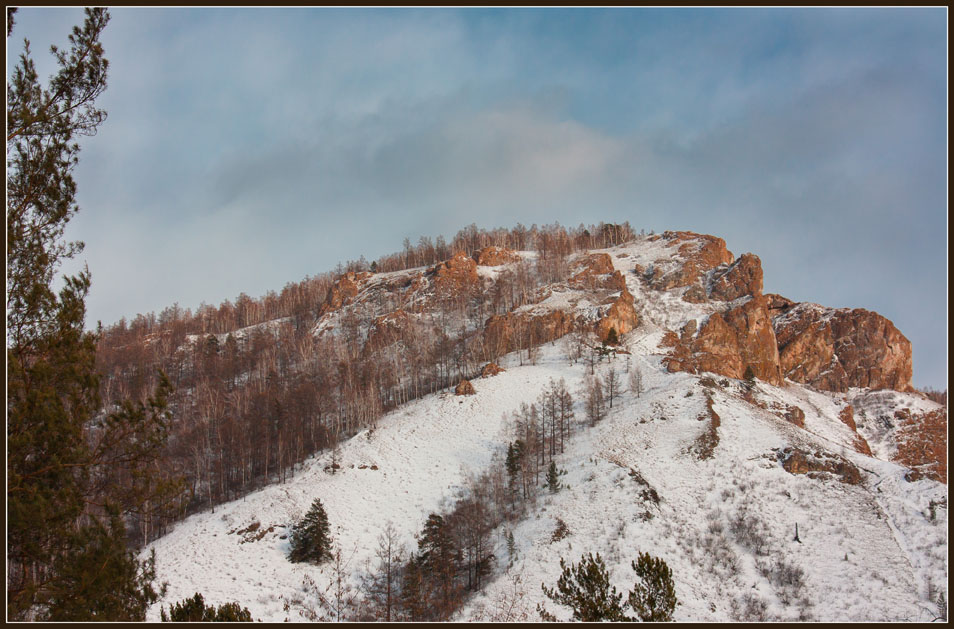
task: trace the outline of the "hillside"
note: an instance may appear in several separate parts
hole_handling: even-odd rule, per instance
[[[549,458],[565,471],[559,493],[536,490],[521,509],[488,516],[489,572],[465,593],[450,620],[536,620],[538,602],[562,619],[570,617],[540,592],[559,577],[559,562],[598,552],[606,559],[615,585],[624,592],[633,584],[629,563],[640,550],[664,558],[673,571],[679,601],[675,620],[931,620],[939,593],[947,597],[946,409],[911,389],[911,345],[886,319],[868,311],[826,308],[762,293],[762,268],[756,255],[733,256],[718,237],[668,231],[662,235],[610,237],[609,247],[580,246],[512,248],[478,240],[432,265],[345,271],[330,282],[310,324],[305,314],[181,337],[163,351],[176,359],[185,386],[176,409],[196,431],[180,433],[183,466],[195,468],[193,512],[145,550],[156,549],[159,578],[170,582],[165,605],[201,591],[208,602],[240,601],[256,619],[278,621],[367,614],[360,592],[386,523],[392,523],[401,546],[410,552],[430,513],[448,513],[460,497],[483,485],[473,479],[499,469],[508,446],[528,428],[528,407],[561,378],[574,399],[575,419],[561,454],[542,426],[541,462]],[[319,594],[333,598],[335,566],[288,563],[288,530],[316,498],[322,498],[343,560],[338,572],[355,593],[346,610],[319,603]],[[251,390],[261,372],[261,383],[282,381],[284,394],[258,407],[247,398],[249,435],[237,424],[229,429],[250,446],[215,453],[239,392]],[[608,382],[612,370],[622,377],[614,405],[590,422],[593,375]],[[273,482],[259,490],[249,484],[234,501],[212,489],[225,486],[235,469]],[[264,368],[246,353],[268,337],[287,340]],[[310,430],[334,428],[335,439],[295,440]],[[451,389],[464,377],[471,379],[476,394],[455,396]],[[218,378],[199,377],[203,346]],[[491,360],[505,369],[496,375],[478,376]],[[278,433],[261,432],[257,424],[279,423]],[[569,534],[553,542],[558,518]],[[629,386],[634,372],[642,375],[641,392]],[[234,352],[227,369],[217,347]],[[206,448],[184,447],[202,434]],[[252,468],[264,445],[263,469]]]

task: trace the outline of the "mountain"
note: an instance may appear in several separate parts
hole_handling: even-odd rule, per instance
[[[451,583],[460,596],[435,608],[434,618],[456,620],[538,620],[538,603],[563,620],[570,612],[545,598],[540,585],[555,586],[562,560],[577,562],[584,553],[601,553],[620,592],[634,584],[630,562],[642,551],[664,559],[672,570],[678,599],[675,620],[932,620],[947,592],[946,408],[912,389],[910,344],[889,320],[868,310],[834,309],[763,293],[761,263],[756,255],[733,256],[721,238],[687,232],[635,235],[624,225],[589,229],[524,235],[463,232],[447,250],[424,256],[421,248],[322,280],[323,296],[279,318],[260,314],[256,323],[173,334],[159,325],[146,334],[160,364],[175,366],[183,387],[175,409],[181,423],[173,445],[192,480],[191,514],[145,547],[156,551],[158,576],[170,584],[163,606],[201,592],[208,603],[241,602],[259,619],[371,618],[361,590],[374,568],[380,535],[390,521],[396,546],[411,554],[437,513],[464,538],[475,510],[485,509],[477,562],[460,555]],[[316,566],[287,562],[290,530],[317,497],[325,504],[340,560]],[[517,438],[534,447],[520,474],[526,483],[517,508],[506,486],[505,458]],[[574,418],[567,427],[548,409],[561,380],[573,399]],[[551,460],[563,473],[556,493],[541,488],[543,467]],[[117,385],[129,370],[114,362]]]

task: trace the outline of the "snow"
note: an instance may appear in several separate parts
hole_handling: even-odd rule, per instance
[[[823,393],[789,382],[780,388],[758,382],[754,396],[767,410],[743,400],[738,380],[711,390],[714,410],[720,415],[719,442],[711,459],[699,460],[688,449],[708,425],[702,375],[666,372],[658,345],[665,331],[711,315],[717,306],[682,302],[680,289],[648,295],[632,270],[673,254],[662,242],[639,239],[633,244],[607,249],[642,311],[640,326],[625,338],[630,356],[613,360],[617,369],[640,368],[645,384],[641,397],[626,391],[603,421],[594,428],[580,426],[557,461],[565,488],[556,494],[543,493],[525,519],[495,532],[495,575],[482,592],[473,596],[453,620],[537,620],[537,603],[564,620],[571,615],[544,597],[540,584],[554,585],[560,573],[560,558],[577,563],[584,552],[601,553],[615,585],[625,595],[634,584],[630,563],[641,550],[663,558],[672,569],[679,603],[674,618],[681,621],[782,620],[924,621],[933,618],[932,598],[947,588],[947,487],[931,480],[905,481],[904,468],[889,462],[888,437],[872,441],[863,419],[858,426],[880,460],[853,451],[854,434],[837,416],[848,402],[873,425],[875,417],[901,405],[919,411],[937,406],[912,394],[851,390],[847,395]],[[569,364],[561,341],[542,347],[535,365],[518,365],[516,354],[503,358],[503,374],[473,380],[477,395],[459,397],[446,393],[427,396],[386,415],[374,427],[340,444],[338,473],[329,473],[330,451],[308,459],[290,479],[186,519],[143,551],[156,550],[158,579],[170,583],[166,596],[149,610],[147,620],[159,620],[159,608],[201,592],[208,603],[240,602],[262,621],[307,621],[306,608],[315,606],[315,590],[330,586],[331,566],[289,563],[287,532],[316,498],[321,498],[345,559],[351,584],[373,559],[378,537],[390,520],[410,551],[429,513],[444,509],[469,475],[485,469],[511,438],[508,414],[535,400],[549,380],[564,378],[577,401],[576,418],[584,417],[580,388],[588,368]],[[774,451],[791,446],[824,450],[847,458],[862,470],[864,481],[856,486],[785,472]],[[553,291],[540,307],[596,308],[570,291]],[[773,406],[796,405],[805,412],[805,429],[797,428],[774,413]],[[788,586],[771,576],[779,564],[803,571],[801,588]],[[760,531],[760,549],[739,532],[739,516]],[[645,501],[632,469],[660,495],[659,505]],[[558,516],[572,532],[564,540],[550,542]],[[263,538],[236,532],[258,521]],[[517,547],[511,559],[503,538],[511,529]],[[477,267],[482,276],[505,267]],[[930,503],[944,500],[931,520]],[[793,540],[796,523],[801,542]]]

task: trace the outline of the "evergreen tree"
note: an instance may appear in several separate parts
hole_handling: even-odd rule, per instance
[[[611,327],[607,335],[605,344],[613,346],[619,345],[619,339],[617,331],[615,327]]]
[[[433,513],[430,514],[418,543],[419,550],[418,561],[427,590],[433,594],[429,611],[432,618],[445,620],[455,608],[460,589],[455,582],[460,554],[449,527],[442,516]]]
[[[416,557],[412,556],[408,561],[403,572],[403,576],[400,591],[400,597],[401,609],[407,620],[418,621],[425,619],[425,594],[421,567]]]
[[[290,538],[291,551],[289,556],[289,560],[296,563],[301,562],[319,563],[332,557],[331,548],[330,528],[328,518],[320,499],[315,499],[305,517],[293,527]]]
[[[105,8],[87,9],[84,25],[73,29],[68,50],[51,49],[59,68],[47,88],[40,85],[28,42],[7,82],[7,469],[8,613],[11,619],[106,620],[143,620],[145,608],[154,598],[151,565],[139,563],[126,548],[124,522],[118,514],[149,517],[149,500],[167,504],[177,491],[175,483],[158,483],[142,471],[155,463],[166,441],[168,416],[165,411],[169,382],[161,376],[159,392],[145,404],[122,403],[114,413],[100,413],[99,381],[94,371],[96,335],[84,332],[85,298],[91,283],[88,271],[64,279],[58,295],[52,288],[60,264],[82,250],[82,243],[63,243],[65,225],[79,211],[72,172],[78,162],[77,136],[94,134],[107,115],[94,102],[105,89],[108,64],[99,38],[110,17]]]
[[[550,492],[554,493],[558,492],[561,487],[559,479],[559,473],[556,467],[555,462],[551,460],[545,477],[547,486]]]
[[[243,608],[236,602],[225,603],[217,608],[213,605],[206,606],[203,597],[199,592],[192,597],[170,606],[168,616],[164,608],[160,610],[162,622],[252,622],[253,618],[248,608]]]
[[[640,620],[647,622],[655,622],[670,621],[677,602],[671,570],[663,559],[651,557],[648,553],[640,553],[636,561],[632,563],[632,567],[636,572],[638,579],[628,597],[628,603]]]
[[[517,479],[520,472],[522,461],[524,454],[524,445],[523,441],[519,439],[508,444],[508,450],[505,462],[505,466],[508,476],[512,507],[517,493]]]
[[[57,577],[50,585],[47,599],[48,611],[43,617],[52,621],[69,621],[79,618],[89,621],[117,621],[133,619],[144,620],[147,608],[158,600],[163,591],[156,592],[152,585],[155,578],[155,552],[142,564],[135,555],[115,540],[123,538],[125,528],[118,514],[114,510],[108,526],[97,521],[78,530],[73,541],[77,550],[60,558],[53,566]]]
[[[747,365],[743,375],[743,386],[748,390],[752,390],[755,385],[756,377],[753,369],[751,365]]]
[[[571,608],[574,620],[586,622],[613,621],[627,621],[621,602],[622,596],[609,582],[609,575],[602,559],[598,553],[595,558],[590,553],[581,557],[580,564],[567,567],[562,557],[560,563],[562,573],[558,580],[556,589],[541,586],[545,595],[553,601]],[[545,620],[553,617],[541,609],[541,615]]]

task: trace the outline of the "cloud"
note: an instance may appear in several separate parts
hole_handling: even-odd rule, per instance
[[[915,344],[915,381],[946,382],[946,323],[946,109],[946,31],[938,10],[515,10],[115,9],[105,37],[112,78],[102,102],[111,115],[98,136],[86,141],[77,172],[82,210],[70,229],[88,244],[85,256],[95,277],[89,313],[105,321],[178,302],[185,306],[231,298],[242,291],[256,296],[363,254],[370,259],[399,248],[404,236],[449,235],[475,221],[480,227],[628,220],[638,229],[687,229],[721,235],[736,254],[751,250],[762,257],[767,290],[831,305],[867,307],[888,315]],[[23,8],[22,26],[28,31],[31,11]]]

